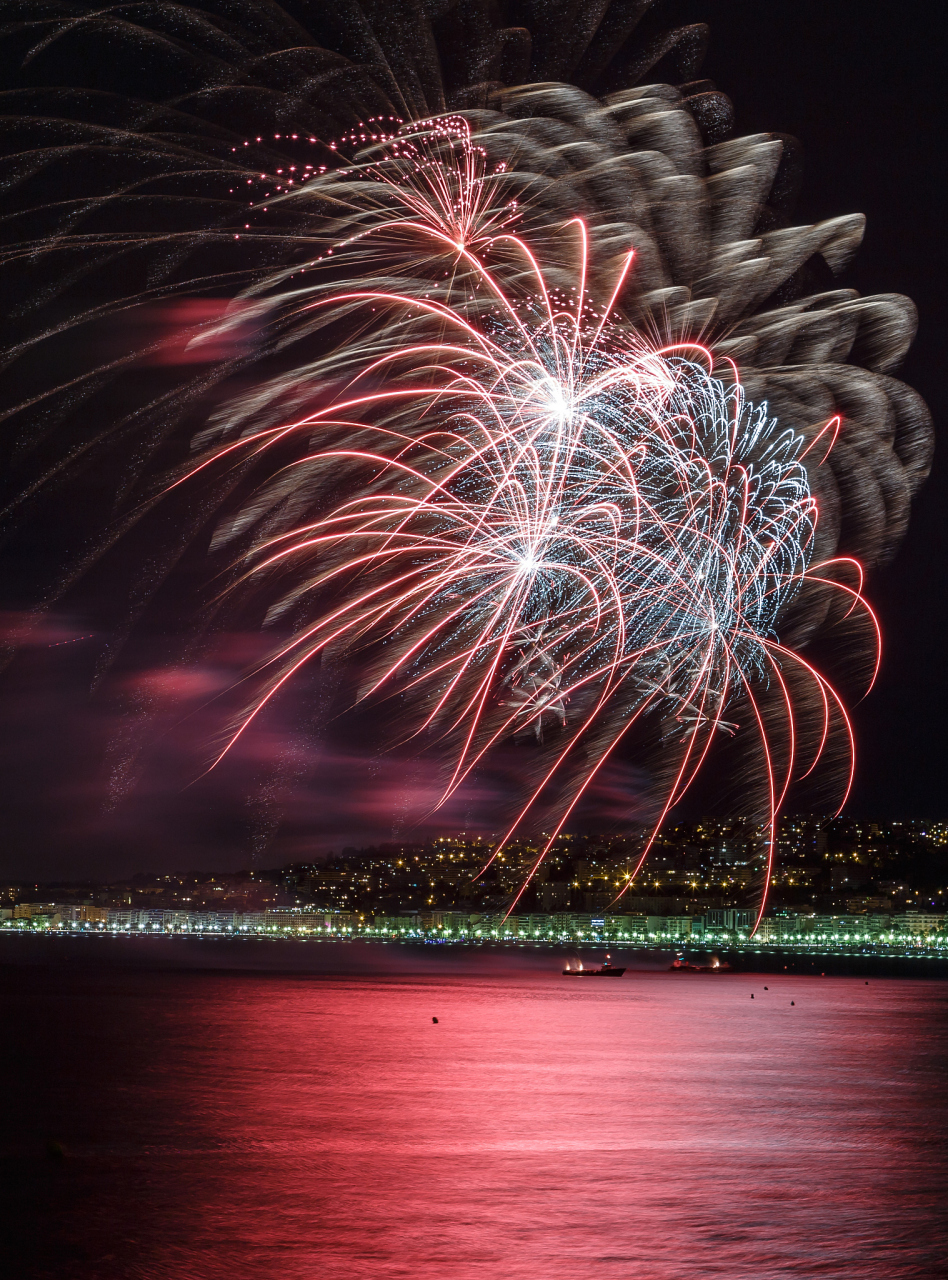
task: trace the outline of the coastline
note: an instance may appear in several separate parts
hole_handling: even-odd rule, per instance
[[[790,973],[802,975],[902,977],[948,979],[948,955],[918,949],[896,953],[858,949],[790,949],[759,945],[616,946],[601,942],[553,942],[396,940],[366,937],[346,939],[174,934],[134,935],[108,932],[1,932],[0,937],[0,969],[37,966],[148,970],[276,972],[345,977],[429,975],[435,977],[502,973],[547,974],[559,978],[565,962],[579,954],[600,957],[607,951],[632,973],[665,973],[676,955],[703,956],[713,953],[729,963],[731,973]],[[728,972],[719,976],[680,975],[676,982],[728,982]]]

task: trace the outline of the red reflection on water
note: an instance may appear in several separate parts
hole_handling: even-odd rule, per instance
[[[767,976],[730,975],[726,981],[632,972],[613,984],[573,984],[552,973],[480,976],[475,972],[446,977],[330,978],[273,975],[143,974],[87,980],[72,1013],[96,1029],[55,1095],[86,1117],[72,1134],[68,1109],[59,1110],[60,1138],[97,1192],[59,1214],[60,1227],[101,1259],[59,1271],[68,1276],[367,1278],[549,1280],[679,1280],[683,1277],[900,1279],[941,1275],[948,1110],[943,1090],[948,989],[937,983]]]

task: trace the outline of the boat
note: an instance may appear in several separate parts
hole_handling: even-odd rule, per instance
[[[584,968],[581,961],[576,968],[568,966],[562,972],[564,976],[591,976],[620,977],[626,972],[625,967],[619,967],[611,964],[609,955],[607,955],[603,966],[599,968]]]
[[[730,966],[726,961],[722,962],[715,956],[709,965],[696,965],[678,955],[669,968],[669,972],[712,973],[723,973],[731,971]]]

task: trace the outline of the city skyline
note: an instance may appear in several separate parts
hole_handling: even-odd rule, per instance
[[[705,910],[747,908],[761,871],[761,829],[745,820],[705,821],[668,828],[656,846],[648,873],[623,890],[647,837],[560,836],[527,894],[514,906],[525,869],[535,857],[539,845],[516,841],[484,872],[490,839],[440,836],[424,844],[404,842],[358,849],[349,846],[336,855],[270,868],[247,868],[234,872],[138,873],[128,879],[59,883],[60,899],[91,906],[239,911],[305,907],[356,914],[361,918],[440,910],[496,913],[570,911],[700,914]],[[948,881],[943,850],[948,846],[948,824],[874,824],[844,818],[822,823],[796,815],[781,820],[770,894],[771,911],[867,913],[917,909],[944,910]],[[0,886],[0,905],[50,900],[51,888],[30,882]]]

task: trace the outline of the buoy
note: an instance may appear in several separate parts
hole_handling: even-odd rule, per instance
[[[795,1003],[792,999],[791,1002],[791,1006],[794,1006]]]
[[[752,992],[749,998],[754,999],[754,995]]]
[[[438,1022],[438,1018],[436,1017],[432,1017],[432,1022],[435,1024],[439,1023]]]
[[[769,988],[768,986],[764,986],[764,990],[766,991],[770,989]]]

